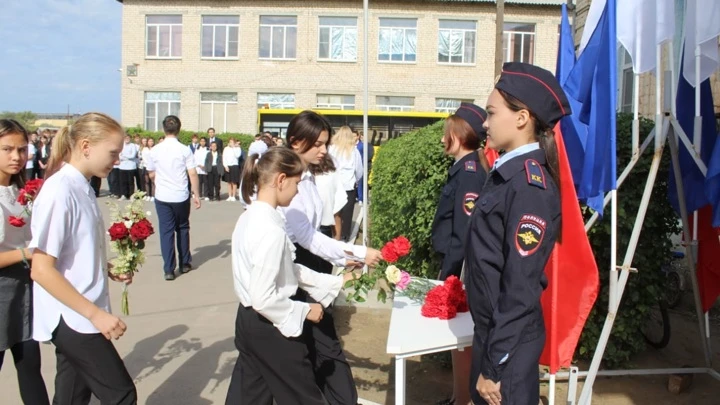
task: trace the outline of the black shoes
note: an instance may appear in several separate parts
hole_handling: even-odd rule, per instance
[[[167,281],[171,281],[175,280],[175,276],[174,273],[165,273],[164,278]]]
[[[180,268],[180,272],[183,274],[190,272],[193,268],[191,264],[185,264]]]

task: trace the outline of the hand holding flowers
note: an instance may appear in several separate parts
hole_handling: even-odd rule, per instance
[[[43,179],[35,179],[33,180],[29,180],[22,189],[21,188],[18,195],[17,202],[24,208],[20,216],[9,216],[8,220],[11,225],[15,227],[22,227],[27,224],[23,216],[31,217],[32,204],[43,184]]]
[[[396,265],[389,265],[384,272],[378,271],[369,272],[361,275],[359,278],[346,282],[345,288],[351,287],[355,290],[347,295],[346,301],[364,302],[369,291],[375,287],[379,280],[384,280],[391,291],[406,289],[410,283],[410,276],[407,272],[400,270]],[[412,246],[409,240],[405,236],[400,236],[385,244],[381,250],[382,255],[384,260],[389,263],[395,263],[401,258],[410,253]],[[379,285],[378,296],[378,300],[385,302],[387,298],[387,290]]]

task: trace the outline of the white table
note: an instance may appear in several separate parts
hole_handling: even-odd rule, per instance
[[[458,314],[455,318],[448,320],[441,320],[437,318],[426,318],[421,315],[421,305],[405,297],[395,295],[387,342],[387,353],[395,356],[396,367],[395,384],[395,405],[405,405],[406,383],[406,359],[410,357],[456,349],[461,349],[472,345],[473,333],[473,323],[469,312]]]

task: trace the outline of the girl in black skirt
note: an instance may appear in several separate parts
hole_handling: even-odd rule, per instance
[[[238,185],[240,182],[240,172],[239,159],[240,157],[237,153],[236,142],[235,138],[231,137],[223,152],[223,161],[226,173],[226,181],[228,184],[228,201],[237,201],[236,197],[238,189]]]
[[[297,193],[304,166],[298,155],[286,148],[270,148],[258,161],[256,153],[248,159],[244,170],[242,197],[249,205],[251,196],[257,188],[257,198],[239,218],[232,236],[232,265],[235,291],[240,301],[236,322],[235,344],[240,353],[234,369],[225,404],[269,405],[274,402],[285,405],[325,405],[326,401],[315,380],[307,346],[302,337],[306,319],[317,324],[323,317],[324,310],[335,298],[344,284],[352,278],[354,273],[337,276],[321,274],[293,262],[295,249],[285,230],[285,220],[276,207],[288,205]],[[300,286],[317,302],[309,303],[295,299],[294,295]]]

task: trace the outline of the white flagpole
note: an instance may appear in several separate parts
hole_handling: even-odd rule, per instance
[[[369,72],[368,68],[369,48],[369,0],[363,0],[363,21],[364,25],[363,32],[364,38],[363,49],[364,53],[363,60],[363,149],[363,196],[364,202],[361,209],[361,213],[363,218],[363,245],[367,246],[369,244],[368,233],[368,208],[370,200],[368,193],[368,157],[369,153],[368,144],[368,121],[369,99]],[[367,266],[364,266],[364,272],[367,272]]]

